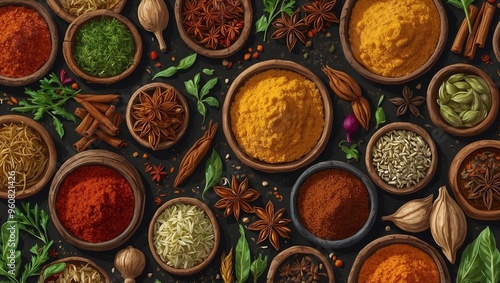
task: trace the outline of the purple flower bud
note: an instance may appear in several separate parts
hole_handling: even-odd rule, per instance
[[[354,114],[355,113],[350,113],[345,119],[343,123],[343,127],[346,132],[347,136],[347,142],[351,143],[351,134],[355,132],[359,129],[359,123],[357,119]]]

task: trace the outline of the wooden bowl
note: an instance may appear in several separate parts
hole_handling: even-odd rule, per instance
[[[26,188],[24,191],[16,192],[15,197],[16,199],[20,199],[28,197],[40,191],[48,182],[51,178],[54,173],[56,165],[57,159],[57,154],[54,142],[52,137],[45,128],[45,127],[33,120],[23,116],[10,114],[8,115],[0,115],[0,127],[3,127],[4,124],[10,124],[10,123],[27,125],[38,133],[45,144],[47,148],[48,154],[48,159],[46,167],[42,176],[40,180],[34,186]],[[12,195],[7,191],[0,191],[0,198],[7,199],[12,199]],[[7,184],[4,185],[7,187]]]
[[[482,210],[472,205],[468,200],[466,192],[462,189],[465,184],[461,177],[461,173],[467,163],[473,159],[476,154],[485,151],[492,151],[500,154],[500,140],[481,140],[469,144],[462,148],[456,155],[450,165],[448,177],[449,184],[458,203],[467,215],[473,218],[481,220],[500,220],[500,206],[493,206],[493,210]],[[482,199],[478,200],[482,202]]]
[[[155,82],[143,86],[136,90],[132,95],[128,102],[125,116],[127,125],[129,131],[132,136],[138,143],[147,148],[152,148],[148,141],[146,137],[140,137],[133,129],[134,124],[136,120],[132,115],[132,108],[135,104],[139,103],[139,94],[142,92],[152,95],[154,91],[157,87],[161,87],[163,89],[174,88],[176,94],[176,98],[178,102],[184,109],[184,118],[182,122],[182,126],[177,136],[174,140],[170,141],[166,141],[160,142],[156,148],[156,150],[160,150],[165,149],[171,147],[179,141],[187,130],[189,123],[189,106],[184,96],[176,89],[172,86],[165,83]]]
[[[51,218],[56,228],[66,241],[75,246],[81,249],[92,251],[105,251],[110,250],[119,246],[126,242],[134,233],[140,225],[144,212],[145,194],[145,189],[141,180],[141,176],[135,167],[123,157],[115,153],[106,150],[96,149],[94,150],[88,150],[78,153],[70,158],[62,165],[55,175],[49,190],[48,203]],[[134,195],[135,204],[134,205],[134,213],[130,223],[124,231],[115,238],[108,241],[93,243],[82,240],[71,233],[60,221],[56,209],[56,199],[61,185],[66,176],[67,176],[76,169],[85,165],[100,165],[112,168],[122,175],[129,183]]]
[[[388,192],[398,195],[403,195],[413,193],[419,190],[429,183],[433,177],[438,165],[437,150],[433,140],[426,130],[412,123],[400,122],[395,122],[386,125],[378,130],[370,139],[366,148],[365,163],[367,168],[368,174],[377,186]],[[388,132],[393,130],[402,130],[413,131],[422,137],[428,145],[430,149],[432,159],[430,167],[428,168],[427,175],[415,185],[408,187],[398,188],[387,183],[379,177],[373,164],[372,161],[373,148],[378,140]]]
[[[446,11],[441,1],[439,0],[433,0],[434,3],[438,11],[440,18],[440,31],[441,31],[435,51],[427,61],[427,62],[414,71],[404,76],[396,77],[387,77],[376,74],[369,70],[354,58],[349,41],[349,23],[352,12],[357,0],[346,0],[343,6],[341,14],[339,31],[340,33],[340,38],[344,55],[346,59],[355,70],[363,76],[370,80],[378,83],[391,85],[392,84],[402,84],[413,80],[419,77],[431,69],[438,59],[444,49],[448,34],[448,21]],[[423,34],[422,36],[427,36]]]
[[[493,50],[497,60],[500,61],[500,22],[498,22],[493,35],[492,42]]]
[[[102,268],[92,261],[86,258],[75,256],[70,256],[72,257],[68,257],[57,260],[45,265],[40,273],[39,279],[38,283],[44,283],[45,281],[43,277],[43,273],[45,269],[54,264],[60,263],[63,262],[67,264],[72,264],[76,265],[80,264],[84,265],[87,264],[91,267],[99,272],[104,283],[108,283],[112,282],[109,276]]]
[[[214,258],[219,247],[220,241],[220,230],[215,215],[206,204],[196,198],[186,197],[178,197],[180,198],[175,198],[168,201],[159,207],[151,220],[148,231],[148,242],[151,253],[159,266],[168,272],[176,275],[187,276],[195,274],[207,267]],[[214,235],[214,246],[211,252],[206,259],[197,265],[186,269],[175,268],[166,264],[158,255],[154,246],[154,225],[157,219],[165,210],[167,208],[178,203],[182,203],[199,207],[204,211],[212,224]]]
[[[365,260],[366,260],[379,249],[392,244],[408,244],[423,251],[431,257],[436,265],[441,283],[449,283],[451,280],[446,264],[443,258],[435,248],[421,240],[413,236],[401,234],[394,234],[381,237],[373,241],[363,248],[358,254],[354,262],[348,277],[348,283],[358,283],[358,277]]]
[[[253,12],[252,3],[250,0],[241,0],[244,10],[244,26],[237,40],[232,43],[229,47],[222,49],[209,49],[199,43],[188,34],[184,26],[184,20],[182,16],[182,9],[186,0],[176,0],[175,2],[174,11],[177,28],[182,39],[186,43],[190,49],[199,54],[211,58],[225,58],[234,54],[242,48],[246,42],[252,29]]]
[[[39,3],[35,1],[27,0],[6,0],[0,2],[0,7],[11,6],[22,6],[26,7],[31,8],[37,11],[46,22],[51,36],[51,42],[52,48],[48,59],[45,63],[40,69],[28,76],[19,78],[13,78],[0,75],[0,84],[3,85],[15,87],[19,86],[23,86],[31,83],[37,81],[47,74],[52,67],[54,63],[57,56],[59,42],[57,28],[51,16],[47,10]]]
[[[333,123],[333,119],[332,104],[328,90],[321,79],[308,69],[292,61],[278,60],[274,59],[260,62],[251,66],[238,75],[229,88],[222,109],[222,122],[224,134],[232,150],[241,161],[248,166],[261,171],[273,173],[276,172],[287,172],[296,170],[305,166],[318,157],[326,146],[330,135]],[[315,147],[307,154],[300,159],[292,162],[271,164],[259,160],[248,155],[240,148],[231,128],[230,107],[240,87],[251,77],[257,74],[272,69],[282,69],[296,72],[309,79],[314,82],[320,93],[323,103],[324,114],[325,122],[322,134]]]
[[[497,117],[499,106],[499,93],[498,89],[493,81],[485,72],[478,68],[467,64],[453,64],[445,67],[436,73],[429,84],[427,92],[427,97],[426,102],[430,117],[434,124],[449,134],[457,136],[473,136],[482,133],[492,125]],[[472,127],[466,128],[457,128],[451,125],[442,118],[437,101],[439,89],[443,81],[456,73],[462,73],[478,75],[488,84],[491,97],[491,108],[486,118],[481,122]]]
[[[75,19],[69,26],[66,31],[64,40],[62,45],[64,58],[66,63],[73,73],[74,73],[79,77],[91,83],[106,84],[110,84],[118,82],[131,74],[136,68],[140,62],[143,48],[141,37],[137,29],[130,20],[119,14],[109,10],[102,9],[83,14]],[[125,70],[120,74],[110,77],[99,77],[88,73],[84,71],[78,66],[76,61],[74,58],[73,53],[76,41],[76,35],[82,26],[91,20],[104,17],[113,18],[118,20],[126,26],[134,37],[135,51],[132,65]]]
[[[327,279],[329,283],[335,283],[335,278],[333,270],[329,260],[319,251],[311,247],[305,246],[292,246],[282,251],[272,259],[267,276],[267,283],[275,283],[275,278],[279,273],[279,269],[282,263],[286,261],[290,257],[294,255],[299,254],[316,257],[320,261],[325,269],[319,272],[324,272],[326,269]]]
[[[71,23],[78,17],[70,13],[65,10],[64,9],[60,1],[61,0],[47,0],[47,3],[50,8],[61,18],[65,21],[69,23]],[[126,3],[126,0],[119,0],[116,4],[111,10],[112,11],[118,13],[120,13],[123,9]]]
[[[345,248],[353,245],[363,239],[370,231],[376,219],[378,204],[378,198],[376,188],[373,182],[361,171],[353,166],[343,162],[337,161],[325,161],[312,166],[303,172],[292,187],[290,201],[290,211],[292,222],[301,235],[311,242],[324,248],[329,249]],[[354,175],[362,181],[369,195],[370,201],[370,211],[366,222],[361,229],[351,236],[347,238],[338,240],[326,240],[318,237],[306,229],[303,225],[298,214],[298,204],[297,206],[299,192],[302,185],[310,176],[321,171],[334,168],[346,171]]]

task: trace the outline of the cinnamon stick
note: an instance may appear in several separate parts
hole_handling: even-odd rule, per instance
[[[107,103],[118,102],[120,97],[120,95],[114,94],[78,94],[75,96],[86,101],[91,102]]]
[[[73,147],[77,152],[81,152],[87,149],[91,144],[97,140],[97,136],[90,137],[92,138],[83,137],[74,144]]]
[[[84,132],[84,136],[89,137],[93,135],[95,131],[99,128],[100,124],[100,122],[96,119],[94,119],[94,121],[88,129]],[[115,112],[115,106],[111,105],[110,105],[106,111],[104,116],[111,120],[110,118],[112,117]]]
[[[468,24],[466,19],[465,17],[458,31],[454,41],[450,50],[454,53],[459,54],[462,52],[463,46],[469,34]],[[479,9],[475,6],[473,5],[469,5],[469,16],[471,24],[472,25],[474,25],[476,19],[479,13]]]
[[[119,127],[119,126],[123,120],[123,116],[122,114],[118,112],[114,112],[111,118],[110,119],[113,124],[117,127]],[[81,119],[85,117],[88,113],[85,109],[77,107],[75,111],[75,116]],[[103,130],[102,125],[99,125],[99,129]]]
[[[96,108],[102,113],[105,113],[107,110],[109,106],[109,104],[102,103],[98,102],[92,102],[92,105]]]
[[[95,132],[95,136],[96,136],[101,139],[108,144],[112,146],[117,149],[118,149],[124,146],[127,146],[127,142],[123,140],[116,137],[111,136],[107,134],[99,129],[98,128]]]
[[[108,117],[107,117],[89,102],[76,97],[73,98],[84,107],[88,112],[91,115],[97,120],[99,121],[103,130],[104,131],[109,134],[113,136],[115,136],[119,133],[119,129],[110,121]]]
[[[485,9],[478,30],[475,40],[475,43],[478,47],[483,48],[486,42],[487,37],[489,32],[490,25],[495,12],[496,7],[486,2],[484,2],[485,6]]]
[[[474,59],[477,46],[475,43],[475,39],[477,35],[480,23],[484,14],[485,8],[485,3],[483,3],[475,21],[473,27],[472,33],[468,36],[464,52],[465,59],[472,60]]]
[[[90,146],[94,142],[98,139],[101,139],[110,145],[118,149],[129,144],[124,140],[111,136],[100,129],[96,129],[94,134],[90,137],[84,137],[75,143],[73,147],[79,152],[84,150]],[[75,111],[75,116],[81,119],[85,118],[89,114],[86,110],[78,107]],[[113,117],[114,120],[121,119],[121,114],[115,112],[115,114]]]
[[[95,120],[91,115],[88,114],[84,116],[84,117],[80,123],[75,129],[75,132],[80,135],[83,136],[84,136],[84,132],[88,130],[87,129],[91,127],[91,126]],[[76,113],[76,110],[75,111]]]

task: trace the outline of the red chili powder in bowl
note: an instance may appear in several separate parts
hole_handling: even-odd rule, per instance
[[[108,167],[97,165],[85,165],[76,169],[66,176],[61,185],[57,194],[56,201],[56,209],[57,215],[62,225],[74,235],[82,240],[93,243],[108,241],[115,238],[127,228],[134,214],[135,199],[129,183],[122,175],[113,169]]]
[[[297,206],[298,214],[303,226],[310,232],[321,239],[328,240],[339,240],[347,238],[353,235],[361,229],[367,221],[370,210],[370,200],[368,192],[363,182],[353,174],[344,170],[338,169],[327,169],[313,174],[301,185],[297,200]]]

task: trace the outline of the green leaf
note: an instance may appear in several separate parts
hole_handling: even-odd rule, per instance
[[[380,107],[385,97],[384,95],[381,95],[378,101],[378,102],[377,106]]]
[[[44,108],[39,108],[35,111],[34,116],[33,120],[34,119],[35,120],[40,120],[42,117],[44,112]]]
[[[161,281],[157,279],[156,278],[154,283],[161,283]]]
[[[262,32],[266,31],[269,25],[267,21],[267,17],[265,15],[261,15],[263,16],[257,20],[255,24],[256,29],[256,33],[261,32]]]
[[[281,10],[281,12],[282,12],[290,16],[291,15],[293,14],[293,7],[295,3],[295,1],[293,0],[286,2],[288,1],[284,0],[283,3]]]
[[[339,143],[339,147],[341,147],[341,150],[346,154],[346,158],[347,160],[354,159],[357,161],[359,161],[359,151],[356,149],[357,145],[356,143],[351,145],[350,147],[344,146],[341,144],[347,141],[342,141]]]
[[[258,258],[254,260],[251,264],[250,268],[254,281],[252,282],[257,283],[258,281],[258,279],[263,273],[267,267],[268,262],[268,258],[267,254],[264,258],[262,258],[262,254],[260,253]]]
[[[198,93],[198,88],[195,84],[193,80],[189,80],[184,82],[185,86],[187,92],[192,95],[199,100]]]
[[[55,127],[55,129],[58,134],[60,138],[63,138],[64,134],[64,129],[63,125],[61,121],[55,117],[53,117],[53,123]]]
[[[202,193],[202,197],[204,200],[204,196],[207,191],[214,185],[219,182],[222,176],[222,160],[221,158],[215,149],[213,149],[212,152],[211,156],[207,159],[205,169],[205,180],[206,178],[205,186]]]
[[[482,231],[478,237],[480,242],[479,247],[479,256],[484,263],[484,267],[482,272],[485,280],[481,282],[490,283],[496,283],[500,282],[500,253],[496,246],[495,238],[488,227]]]
[[[181,70],[185,70],[190,67],[195,63],[197,57],[197,53],[194,53],[180,60],[178,65],[177,68],[177,69]]]
[[[198,101],[197,104],[197,108],[199,112],[203,117],[205,120],[206,110],[206,106],[200,101]]]
[[[378,107],[375,113],[376,123],[376,124],[375,128],[378,129],[379,125],[380,125],[386,122],[386,116],[384,111],[382,107]]]
[[[173,66],[171,66],[166,69],[159,72],[151,79],[154,80],[158,77],[170,77],[174,75],[177,71],[177,67]]]
[[[215,107],[219,107],[219,103],[217,99],[213,97],[205,97],[207,98],[203,99],[203,102],[205,102],[210,106]]]
[[[194,85],[197,87],[199,84],[201,76],[200,73],[197,73],[194,77],[193,82],[194,80]]]
[[[457,0],[447,0],[447,3],[452,5],[460,9],[464,9],[462,8],[464,7],[462,2]]]
[[[63,262],[58,263],[49,265],[47,268],[46,267],[43,273],[43,279],[45,280],[49,278],[51,276],[55,274],[61,273],[66,268],[66,264]]]
[[[214,69],[208,69],[204,68],[202,71],[205,75],[209,75],[210,76],[214,74]]]
[[[218,78],[213,78],[211,79],[205,83],[201,89],[200,94],[200,99],[203,99],[209,92],[217,83],[218,82]]]
[[[70,121],[75,122],[76,122],[75,117],[70,113],[59,106],[56,107],[55,106],[51,112],[53,114],[58,115]]]
[[[245,236],[245,232],[243,227],[240,223],[239,227],[240,237],[237,243],[235,250],[235,272],[237,280],[240,283],[246,282],[249,276],[250,270],[250,266],[251,262],[249,245],[247,241]]]
[[[483,263],[479,256],[479,248],[480,242],[477,237],[474,241],[465,248],[462,254],[460,263],[457,274],[457,278],[456,283],[481,282],[482,277],[482,271]]]

